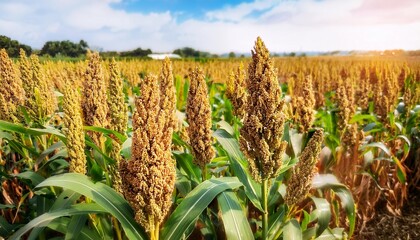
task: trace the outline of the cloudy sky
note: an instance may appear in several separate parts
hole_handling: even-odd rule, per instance
[[[197,0],[17,0],[0,0],[0,35],[5,35],[38,49],[48,40],[67,40],[78,41],[83,38],[89,45],[106,50],[130,50],[138,47],[149,48],[156,52],[164,52],[187,46],[214,53],[241,52],[249,52],[257,36],[261,36],[270,50],[274,52],[350,50],[420,49],[420,0],[251,0],[247,1]]]

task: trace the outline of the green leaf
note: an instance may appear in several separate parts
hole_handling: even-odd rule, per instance
[[[19,124],[16,124],[0,120],[0,130],[9,131],[23,134],[27,134],[35,136],[39,136],[47,134],[51,134],[57,136],[61,141],[66,142],[66,137],[60,132],[56,129],[51,127],[48,127],[45,129],[30,128],[24,127]]]
[[[290,139],[290,143],[291,143],[294,156],[295,157],[299,156],[302,150],[302,146],[304,143],[303,134],[298,133],[297,130],[293,129],[290,129],[289,132]]]
[[[59,218],[52,221],[48,224],[48,228],[49,228],[58,232],[65,234],[68,232],[68,227],[70,223],[70,219],[65,217],[61,217],[63,218]],[[77,239],[80,240],[94,240],[101,239],[101,237],[97,232],[90,229],[86,226],[84,226],[80,229],[80,233],[78,235]]]
[[[347,217],[349,221],[350,230],[349,233],[349,239],[353,235],[355,227],[355,215],[356,217],[355,208],[355,204],[351,193],[347,187],[339,182],[334,175],[330,174],[323,174],[319,175],[315,175],[312,184],[313,188],[319,189],[328,188],[332,189],[341,200],[341,206],[345,209]]]
[[[326,229],[317,239],[318,240],[331,240],[342,239],[346,239],[343,234],[344,230],[343,228],[335,228],[331,230],[330,229]]]
[[[239,148],[237,140],[226,131],[222,129],[217,129],[213,134],[213,135],[227,153],[229,157],[232,168],[235,174],[244,186],[245,192],[248,198],[253,204],[257,208],[262,211],[263,211],[260,200],[261,196],[261,190],[260,186],[257,182],[253,180],[250,174],[247,170],[248,169],[248,165],[246,160]]]
[[[94,154],[100,153],[97,155],[99,156],[95,156],[95,160],[99,161],[97,160],[100,158],[101,158],[105,159],[108,164],[115,164],[116,161],[115,160],[111,158],[106,154],[94,143],[93,143],[91,139],[86,136],[85,144],[90,147],[94,150]]]
[[[112,130],[105,128],[94,126],[84,126],[84,129],[88,131],[93,131],[97,132],[102,133],[108,136],[113,135],[118,138],[118,140],[122,143],[126,141],[127,137],[117,131]]]
[[[194,164],[193,163],[193,158],[191,154],[174,151],[173,154],[178,164],[182,170],[186,173],[189,178],[197,184],[201,183],[201,173],[199,168]]]
[[[312,197],[312,199],[314,202],[316,206],[316,214],[318,221],[318,227],[316,233],[318,237],[324,230],[328,228],[329,223],[331,219],[331,215],[330,206],[329,202],[325,199],[324,198],[320,198]]]
[[[131,152],[132,138],[130,137],[131,138],[127,138],[126,141],[124,141],[121,148],[121,152],[122,156],[126,159],[131,159]]]
[[[393,162],[397,165],[397,177],[401,183],[405,184],[407,179],[405,167],[404,167],[399,159],[393,156],[392,158]]]
[[[27,171],[14,175],[15,176],[18,178],[31,181],[33,187],[37,185],[43,181],[44,181],[44,177],[43,177],[37,173],[32,171]]]
[[[47,179],[37,186],[37,188],[51,186],[60,187],[74,191],[91,199],[106,210],[109,213],[118,219],[123,227],[128,238],[133,239],[147,239],[146,235],[133,218],[134,214],[130,206],[123,197],[108,186],[100,182],[94,183],[85,175],[73,173],[68,173],[60,175],[54,176]]]
[[[87,215],[75,215],[74,217],[73,215],[67,227],[67,232],[65,236],[65,240],[72,239],[77,239],[79,236],[81,232],[81,230],[84,226],[88,217]]]
[[[227,239],[254,239],[253,234],[247,219],[236,195],[231,191],[224,191],[217,197],[220,210],[222,214],[222,218]]]
[[[392,156],[392,155],[389,149],[384,143],[380,142],[373,142],[375,143],[365,144],[367,145],[362,145],[360,148],[360,150],[364,151],[372,148],[378,148],[385,152],[388,156]]]
[[[217,125],[219,125],[219,128],[217,129],[222,129],[226,131],[231,135],[233,136],[235,131],[233,127],[227,122],[223,120],[218,122],[217,121]]]
[[[217,195],[226,190],[240,187],[242,185],[236,177],[225,177],[221,178],[206,180],[191,191],[169,217],[161,231],[162,239],[175,240],[181,239],[181,238],[185,231],[192,222],[195,222],[198,217],[203,211],[213,200]]]
[[[364,114],[357,114],[355,115],[354,115],[351,119],[349,123],[351,124],[359,122],[362,122],[366,120],[366,121],[371,122],[377,122],[377,120],[375,116],[374,115]]]
[[[37,165],[38,164],[50,154],[57,150],[61,149],[61,148],[65,147],[65,144],[61,141],[59,141],[50,146],[49,148],[42,152],[36,160]]]
[[[184,197],[192,190],[191,182],[186,176],[181,173],[179,169],[176,169],[176,183],[175,181],[176,188],[181,196]]]
[[[283,233],[283,240],[301,240],[302,238],[302,234],[299,223],[298,222],[296,219],[292,219],[284,226]]]
[[[70,206],[74,203],[79,199],[81,195],[75,192],[66,189],[60,194],[54,202],[49,210],[51,212],[68,208]],[[39,234],[46,227],[35,227],[31,232],[28,238],[28,240],[33,240],[37,239]]]
[[[272,239],[275,240],[279,234],[281,234],[282,227],[284,223],[283,220],[285,213],[285,205],[281,205],[278,211],[275,213],[269,216],[269,221],[268,232],[267,237],[268,235],[268,239]]]
[[[66,209],[56,210],[58,211],[48,212],[43,214],[35,218],[21,228],[17,231],[9,238],[10,240],[19,239],[28,231],[35,227],[44,227],[48,225],[51,221],[57,218],[65,216],[70,216],[82,214],[86,214],[106,212],[107,211],[97,204],[93,203],[86,204],[80,204],[74,205]]]
[[[11,224],[2,216],[0,216],[0,237],[4,237],[5,238],[9,236],[15,228],[12,224]]]

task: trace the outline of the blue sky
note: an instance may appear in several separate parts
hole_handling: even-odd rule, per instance
[[[0,35],[5,35],[38,49],[48,40],[65,40],[78,41],[83,38],[91,46],[105,50],[130,50],[138,47],[150,48],[155,52],[170,52],[177,48],[188,46],[201,50],[220,54],[232,51],[240,53],[250,52],[256,38],[260,35],[272,52],[310,51],[355,50],[420,49],[420,0],[414,0],[250,0],[246,1],[194,0],[186,1],[176,0],[0,0]]]
[[[230,6],[239,5],[237,4],[251,2],[253,0],[249,1],[233,0],[229,1],[217,0],[172,0],[127,0],[112,4],[116,8],[125,10],[129,12],[162,12],[169,11],[176,15],[178,21],[183,21],[191,18],[198,19],[203,19],[207,11],[212,11]]]

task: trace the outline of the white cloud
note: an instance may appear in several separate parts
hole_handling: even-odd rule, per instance
[[[346,1],[326,0],[321,1],[311,0],[262,0],[230,6],[206,13],[204,19],[191,19],[181,22],[177,21],[178,13],[165,12],[153,13],[130,12],[112,7],[121,0],[42,0],[36,1],[26,0],[4,1],[0,5],[0,35],[5,35],[40,49],[47,40],[63,40],[68,39],[74,41],[85,40],[92,46],[102,47],[106,50],[126,50],[138,47],[149,48],[155,51],[171,51],[176,48],[187,46],[216,53],[223,53],[231,51],[249,52],[257,36],[261,36],[271,51],[281,52],[285,51],[334,50],[405,48],[403,49],[420,49],[420,0],[350,0]]]

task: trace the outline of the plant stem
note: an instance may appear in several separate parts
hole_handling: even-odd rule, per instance
[[[160,226],[159,222],[156,222],[155,227],[155,239],[158,240],[159,240],[159,230]]]
[[[117,238],[118,240],[122,240],[121,229],[120,229],[118,220],[114,217],[112,217],[112,219],[114,223],[114,228],[116,232]]]
[[[267,239],[268,233],[268,180],[263,180],[261,187],[262,189],[262,201],[263,207],[262,205],[264,212],[263,210],[262,223],[262,239],[265,240]]]

